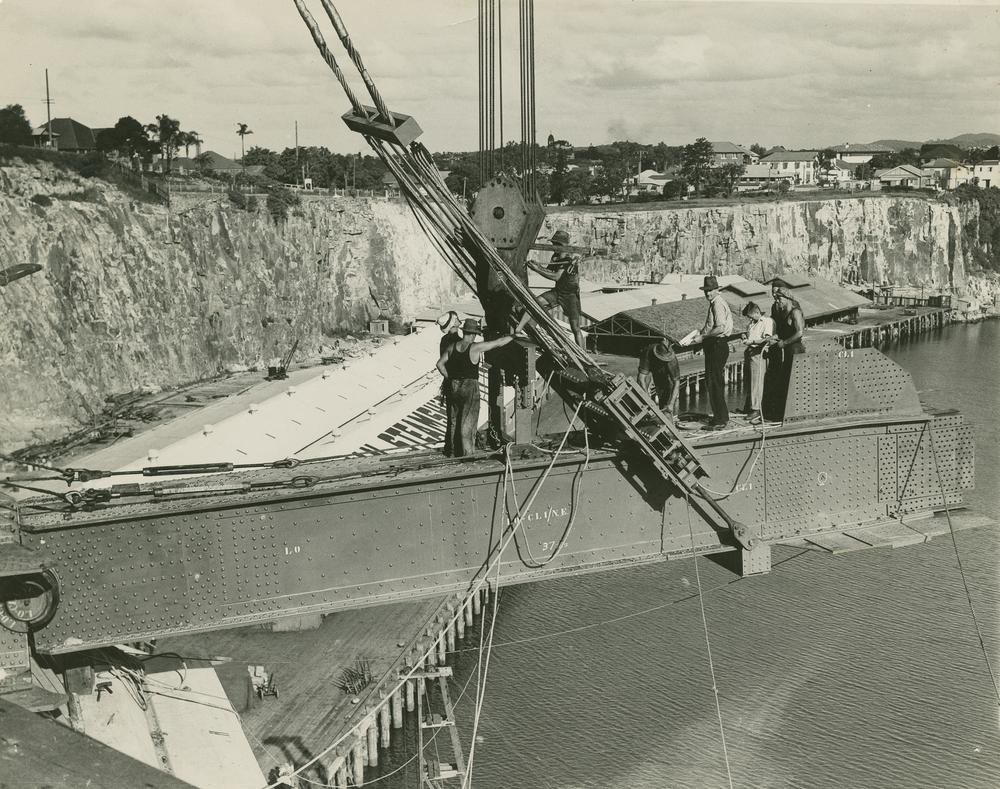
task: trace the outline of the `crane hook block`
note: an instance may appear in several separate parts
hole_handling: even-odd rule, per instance
[[[386,122],[380,115],[376,108],[364,106],[368,117],[363,117],[351,112],[345,113],[342,117],[348,127],[352,130],[364,135],[374,137],[406,147],[422,134],[422,130],[414,119],[410,116],[393,112],[391,124]]]

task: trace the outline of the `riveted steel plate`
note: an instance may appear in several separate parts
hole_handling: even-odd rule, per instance
[[[868,414],[916,415],[922,413],[916,389],[907,371],[875,349],[855,349],[829,353],[825,352],[802,354],[794,357],[785,410],[785,422],[791,422],[833,416]]]
[[[64,652],[164,635],[268,621],[282,615],[332,611],[460,591],[488,559],[500,540],[505,466],[496,460],[448,461],[432,456],[410,462],[359,463],[373,473],[342,474],[343,465],[328,467],[337,473],[307,489],[280,489],[161,502],[117,503],[89,512],[31,515],[32,527],[19,534],[26,548],[45,547],[61,584],[62,602],[53,621],[35,634],[40,652]],[[513,583],[661,559],[691,551],[706,552],[723,548],[720,538],[688,503],[641,458],[595,452],[586,471],[579,455],[558,459],[524,516],[518,538],[507,547],[500,566],[504,582]],[[892,495],[898,495],[898,471],[906,452],[895,452],[897,442],[909,442],[911,457],[921,425],[848,424],[822,429],[780,430],[761,453],[757,435],[737,437],[694,448],[711,474],[703,483],[720,495],[730,513],[767,539],[868,524],[884,518],[890,466],[896,463]],[[526,504],[548,465],[548,458],[517,460],[507,490],[510,511]],[[949,424],[939,432],[942,445],[954,441],[952,478],[958,480],[971,463],[971,438]],[[291,474],[270,469],[229,476],[228,480],[280,481]],[[751,487],[730,492],[737,478]]]

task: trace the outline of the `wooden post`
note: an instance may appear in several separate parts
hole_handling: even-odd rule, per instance
[[[446,630],[446,639],[447,649],[449,653],[454,653],[456,649],[456,634],[457,636],[456,620],[452,619],[447,625]]]
[[[405,688],[406,710],[409,712],[413,712],[415,708],[415,680],[410,679],[405,682]]]
[[[472,627],[474,623],[472,603],[471,601],[467,599],[463,607],[463,614],[466,627]]]
[[[465,616],[464,605],[462,610],[459,611],[454,624],[456,631],[457,638],[464,640],[465,634]]]
[[[374,718],[368,718],[366,732],[367,754],[367,759],[368,765],[373,767],[378,766],[378,746],[376,722]]]
[[[359,787],[363,786],[364,770],[364,758],[362,740],[359,738],[355,740],[351,753],[351,757],[354,784]]]
[[[472,597],[472,601],[473,613],[476,617],[481,613],[481,605],[482,601],[481,594],[481,590],[477,588]]]
[[[390,704],[390,699],[387,698],[378,711],[381,747],[388,748],[390,743],[390,721],[391,717]]]
[[[403,694],[402,687],[398,687],[392,695],[392,718],[393,728],[400,729],[403,724]]]
[[[446,648],[446,633],[444,628],[439,634],[436,644],[437,646],[437,651],[438,663],[442,666],[446,664],[447,657]]]
[[[346,779],[346,775],[345,760],[343,756],[337,756],[330,764],[327,770],[328,776],[333,779],[334,786],[338,789],[346,789],[347,784]]]

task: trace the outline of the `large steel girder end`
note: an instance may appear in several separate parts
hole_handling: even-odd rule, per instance
[[[60,594],[58,577],[46,565],[43,558],[37,553],[15,543],[0,544],[0,627],[14,633],[25,634],[41,629],[52,620],[58,607]]]

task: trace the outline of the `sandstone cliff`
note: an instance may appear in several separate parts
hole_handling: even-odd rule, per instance
[[[144,384],[166,385],[208,377],[230,364],[258,365],[286,353],[296,337],[300,340],[298,359],[313,354],[339,330],[358,330],[376,311],[369,289],[387,298],[386,311],[395,316],[411,315],[428,303],[462,293],[456,279],[433,250],[405,205],[382,200],[308,199],[277,224],[265,210],[250,212],[238,209],[225,197],[168,214],[165,206],[136,201],[106,182],[61,172],[45,163],[0,167],[0,269],[18,263],[40,263],[44,270],[0,289],[0,451],[46,439],[86,422],[108,394],[126,392]]]
[[[0,452],[45,440],[85,424],[107,395],[130,391],[144,384],[169,385],[211,376],[230,364],[259,365],[286,352],[296,337],[300,342],[299,358],[315,354],[337,331],[362,329],[374,308],[369,289],[387,298],[388,313],[410,316],[428,304],[468,295],[435,253],[403,202],[309,197],[281,223],[264,211],[242,211],[224,197],[166,208],[136,200],[103,181],[68,174],[44,163],[0,166],[0,269],[19,263],[40,263],[44,270],[0,289]],[[608,248],[607,256],[587,261],[584,274],[593,279],[622,281],[655,272],[740,273],[755,279],[787,271],[809,272],[838,281],[849,272],[864,280],[954,289],[984,300],[997,292],[996,282],[968,276],[969,248],[977,242],[977,205],[955,205],[919,198],[873,196],[865,198],[632,211],[561,209],[551,211],[545,226],[568,228],[573,242]]]
[[[977,242],[965,230],[976,225],[979,207],[975,204],[952,205],[927,199],[895,196],[872,196],[863,198],[795,202],[755,203],[708,208],[696,207],[649,211],[560,210],[549,215],[547,224],[567,227],[574,243],[608,249],[608,256],[588,261],[585,274],[594,280],[644,278],[651,272],[739,274],[755,280],[787,272],[809,273],[838,282],[848,274],[862,281],[964,291],[967,285],[968,244]]]

